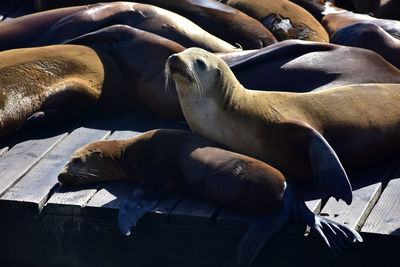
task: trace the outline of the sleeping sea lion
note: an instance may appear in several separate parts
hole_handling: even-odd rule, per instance
[[[240,83],[246,88],[267,91],[306,92],[314,90],[324,90],[350,84],[369,83],[400,83],[400,70],[392,65],[396,58],[400,59],[400,55],[396,57],[394,52],[391,58],[387,58],[388,62],[374,52],[362,49],[331,44],[294,40],[286,40],[258,50],[223,53],[218,55],[226,62]],[[370,45],[375,44],[379,47],[385,44],[363,38]],[[343,43],[338,44],[347,44],[345,39]],[[345,34],[343,37],[349,36]]]
[[[336,44],[363,48],[371,50],[379,54],[389,62],[395,66],[400,70],[400,39],[395,38],[384,30],[379,26],[375,24],[371,23],[356,23],[344,27],[340,29],[333,34],[331,38],[331,42]]]
[[[4,24],[0,24],[0,50],[22,47],[35,46],[41,46],[61,43],[69,39],[75,38],[84,34],[117,24],[126,25],[153,33],[174,41],[185,47],[199,47],[212,52],[219,52],[237,50],[235,47],[205,31],[189,20],[179,15],[164,9],[150,5],[127,2],[114,2],[112,3],[101,3],[81,7],[76,11],[77,7],[66,8],[42,12],[28,15],[14,19]],[[23,24],[24,28],[23,30],[29,33],[30,38],[26,37],[21,41],[21,31],[8,32],[18,27],[19,24]],[[47,20],[41,20],[52,15],[58,15],[61,11],[67,14],[50,24]],[[36,19],[29,24],[24,23],[27,21],[31,21],[30,16]],[[4,33],[6,38],[1,38]],[[69,13],[69,9],[74,10]]]
[[[257,158],[277,168],[289,179],[309,179],[313,176],[316,181],[323,179],[336,179],[341,176],[346,176],[346,170],[352,173],[355,170],[375,166],[391,157],[399,149],[400,125],[400,84],[376,84],[350,85],[323,91],[304,93],[271,92],[248,90],[243,87],[223,60],[204,50],[192,48],[169,57],[166,66],[167,78],[174,80],[183,113],[191,129],[196,133],[220,143],[233,151]]]
[[[261,219],[256,220],[247,232],[242,240],[238,250],[237,259],[239,263],[251,263],[270,236],[284,225],[292,215],[300,221],[309,225],[319,233],[329,247],[338,252],[347,244],[362,240],[358,233],[345,226],[314,214],[294,194],[290,186],[286,182],[284,177],[279,171],[265,163],[255,159],[222,149],[214,142],[189,132],[174,130],[153,130],[128,139],[94,142],[74,152],[69,162],[58,176],[59,182],[69,185],[79,185],[107,180],[130,180],[166,192],[183,193],[189,197],[200,197],[217,204],[247,213],[262,215]],[[145,207],[148,201],[135,197],[133,202],[121,206],[119,217],[119,227],[125,233],[129,233],[130,227],[136,223],[142,213],[153,207]]]
[[[332,13],[328,14],[323,17],[321,23],[331,37],[335,32],[344,27],[352,24],[359,23],[371,23],[375,24],[379,26],[384,30],[396,38],[400,40],[400,21],[387,19],[380,19],[364,14],[360,14],[347,11],[342,11],[344,12]]]
[[[321,42],[329,42],[329,37],[326,31],[321,25],[311,14],[301,7],[287,0],[225,0],[224,3],[240,10],[252,17],[256,18],[258,20],[272,32],[279,41],[290,39],[297,39]]]
[[[260,22],[238,10],[229,6],[222,4],[215,0],[141,0],[140,3],[149,4],[163,8],[181,15],[192,21],[208,32],[234,45],[237,44],[244,49],[256,49],[267,46],[273,43],[277,42],[275,37]],[[38,4],[40,10],[64,6],[72,5],[72,2],[63,0],[55,1],[40,0]],[[95,0],[82,0],[79,4],[86,3],[84,4],[100,2]],[[110,1],[101,1],[105,3]]]
[[[182,46],[172,41],[151,33],[120,25],[106,28],[72,41],[76,44],[82,44],[86,46],[76,45],[60,45],[32,48],[24,48],[4,51],[0,53],[0,135],[3,136],[18,127],[34,114],[41,111],[46,113],[53,111],[70,115],[81,112],[100,111],[106,112],[136,107],[139,103],[143,104],[149,109],[161,115],[176,119],[183,118],[176,92],[166,92],[164,86],[164,68],[166,60],[171,54],[185,50]]]

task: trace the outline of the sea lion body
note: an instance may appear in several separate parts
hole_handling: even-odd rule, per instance
[[[169,55],[185,50],[179,44],[154,34],[132,28],[128,26],[116,25],[78,38],[73,41],[75,45],[61,45],[32,48],[24,48],[0,52],[0,119],[1,125],[0,132],[2,136],[17,128],[36,112],[54,110],[64,114],[72,114],[76,112],[96,110],[112,111],[136,107],[140,104],[144,104],[147,108],[158,114],[176,119],[182,118],[179,102],[175,91],[165,92],[164,68],[165,62]]]
[[[226,4],[238,9],[258,20],[272,32],[279,41],[290,39],[297,39],[321,42],[329,42],[329,37],[325,30],[321,25],[311,14],[301,7],[287,0],[226,0]]]
[[[276,38],[258,21],[238,10],[223,4],[215,0],[140,0],[141,3],[157,6],[171,11],[181,15],[192,21],[208,32],[228,42],[233,45],[237,44],[244,49],[257,49],[271,44],[276,42]],[[42,1],[40,3],[40,10],[64,6],[71,5],[70,1]],[[94,0],[84,0],[79,2],[84,4],[99,2]]]
[[[98,182],[103,179],[112,180],[128,180],[140,183],[149,183],[165,191],[186,194],[193,197],[202,197],[209,201],[242,211],[247,213],[260,214],[277,210],[281,207],[282,196],[285,189],[285,178],[278,170],[258,160],[219,148],[218,144],[189,132],[174,130],[153,130],[131,138],[119,140],[103,141],[92,143],[80,149],[73,154],[69,163],[59,175],[59,179],[63,184],[78,185]]]
[[[400,21],[387,19],[381,19],[375,18],[365,14],[360,14],[347,11],[342,11],[344,12],[333,13],[325,15],[322,20],[321,23],[331,37],[335,32],[344,27],[352,24],[359,23],[372,23],[377,25],[396,38],[400,40]]]
[[[36,13],[29,15],[16,18],[12,20],[3,21],[0,25],[0,51],[17,48],[27,47],[20,44],[29,44],[52,25],[62,18],[70,15],[74,13],[85,9],[86,8],[81,6],[79,7],[65,8],[54,10],[44,13]],[[18,23],[14,22],[18,20]]]
[[[267,91],[306,92],[314,90],[323,90],[351,84],[368,83],[400,83],[400,70],[394,67],[377,54],[368,50],[323,43],[311,42],[296,40],[286,40],[255,51],[245,51],[225,53],[219,55],[228,65],[240,83],[246,88]],[[368,43],[377,43],[372,40],[368,40]]]
[[[391,63],[399,69],[400,69],[400,39],[397,39],[388,33],[379,26],[375,24],[371,23],[356,23],[344,27],[340,29],[333,34],[331,38],[331,42],[340,45],[358,47],[368,49],[373,51],[379,54],[389,62]]]
[[[245,89],[237,80],[226,64],[222,60],[203,50],[193,48],[171,56],[167,62],[167,68],[175,82],[184,115],[191,129],[201,135],[223,144],[234,151],[254,157],[268,163],[277,168],[286,176],[292,179],[309,179],[325,168],[336,169],[341,175],[345,175],[343,169],[350,171],[376,164],[386,156],[393,154],[399,147],[398,139],[400,134],[400,84],[379,84],[351,85],[317,92],[303,93],[268,92]],[[335,163],[336,167],[326,164],[324,157]]]
[[[30,33],[32,36],[35,29],[39,28],[35,35],[23,42],[19,43],[19,47],[36,46],[40,46],[61,43],[69,39],[75,38],[84,34],[117,24],[126,25],[153,33],[174,41],[186,47],[200,47],[211,52],[219,52],[236,50],[237,48],[203,30],[198,26],[184,17],[164,9],[155,6],[137,3],[125,2],[116,2],[112,3],[102,3],[79,7],[78,12],[76,7],[66,8],[62,9],[67,15],[58,19],[51,24],[41,18],[46,18],[53,14],[58,14],[57,10],[53,10],[29,15],[12,20],[6,25],[0,25],[0,37],[7,27],[16,27],[17,25],[26,21],[32,16],[38,19],[28,25],[25,26],[26,30],[31,29]],[[11,47],[5,42],[11,42],[16,45],[14,39],[18,39],[18,36],[12,36],[8,34],[7,39],[3,40],[2,48]],[[68,12],[69,8],[74,11]]]

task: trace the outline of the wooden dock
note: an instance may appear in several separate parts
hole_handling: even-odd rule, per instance
[[[220,208],[208,203],[175,196],[167,198],[141,219],[131,236],[126,237],[119,232],[117,222],[118,210],[123,200],[127,198],[134,188],[133,183],[111,182],[76,188],[61,187],[57,180],[57,176],[75,150],[92,141],[130,137],[151,129],[160,128],[188,129],[187,125],[162,119],[143,110],[136,110],[107,116],[86,118],[81,121],[58,121],[50,125],[21,130],[14,137],[0,141],[0,265],[4,262],[26,262],[40,265],[44,263],[71,266],[235,266],[236,249],[246,229],[255,218]],[[252,266],[291,266],[295,265],[320,266],[377,266],[398,266],[398,253],[400,246],[400,167],[388,168],[375,174],[365,174],[366,180],[361,184],[354,184],[353,201],[350,206],[332,199],[324,200],[313,197],[313,191],[305,190],[308,207],[316,213],[346,225],[360,232],[365,242],[348,249],[341,255],[333,255],[313,231],[305,237],[306,226],[290,223],[278,232],[263,249]],[[5,19],[31,12],[26,5],[16,5],[10,10],[1,5],[0,18]],[[19,1],[7,1],[11,4]]]

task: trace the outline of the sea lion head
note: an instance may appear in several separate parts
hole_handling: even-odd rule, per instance
[[[165,70],[168,84],[173,78],[180,100],[183,97],[189,97],[193,99],[198,99],[204,96],[209,97],[220,93],[224,93],[232,87],[230,86],[238,82],[226,63],[221,59],[209,52],[200,48],[189,48],[182,52],[171,55],[167,61]]]
[[[86,184],[109,180],[115,180],[125,176],[124,172],[121,167],[122,166],[121,161],[122,156],[121,149],[115,148],[116,142],[112,141],[99,141],[87,145],[79,149],[73,153],[68,163],[60,173],[58,179],[62,184],[73,185],[73,186]]]

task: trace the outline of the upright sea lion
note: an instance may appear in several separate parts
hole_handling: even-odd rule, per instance
[[[141,103],[154,112],[163,116],[167,116],[177,119],[183,117],[175,91],[166,92],[164,88],[164,67],[167,57],[174,53],[185,50],[179,44],[154,34],[132,28],[128,26],[113,26],[80,38],[74,42],[92,46],[62,45],[33,48],[24,48],[4,51],[0,53],[0,136],[5,135],[22,124],[37,111],[57,111],[70,114],[77,112],[95,110],[117,110],[134,107]]]
[[[343,12],[327,14],[322,20],[321,22],[331,37],[335,32],[344,27],[352,24],[359,23],[372,23],[377,25],[396,38],[400,40],[400,21],[385,19],[379,19],[372,17],[368,15],[349,12],[344,10]]]
[[[318,176],[338,177],[346,175],[345,170],[351,173],[358,169],[371,167],[391,157],[399,149],[400,125],[400,84],[376,84],[352,85],[316,92],[302,93],[268,92],[245,89],[237,80],[225,62],[216,56],[201,49],[191,48],[170,57],[167,62],[166,71],[175,82],[183,113],[191,129],[198,134],[223,144],[233,151],[257,158],[277,168],[287,177],[293,179],[309,179],[314,176],[314,180],[319,180]]]
[[[131,180],[163,191],[183,193],[190,197],[199,196],[207,200],[220,205],[249,213],[265,216],[257,221],[251,226],[240,244],[237,257],[239,263],[251,262],[272,234],[281,228],[288,220],[290,215],[309,225],[317,231],[334,251],[340,251],[346,242],[362,241],[361,237],[354,231],[344,226],[314,214],[305,206],[304,202],[296,198],[284,177],[279,171],[265,163],[258,160],[222,149],[214,142],[189,132],[173,130],[153,130],[132,138],[119,140],[94,142],[74,152],[68,164],[60,173],[58,178],[61,183],[69,185],[78,185],[107,180]],[[139,197],[134,199],[135,203],[122,207],[119,216],[119,226],[125,232],[129,232],[131,226],[139,219],[138,210],[143,214],[142,201]]]
[[[399,69],[400,69],[400,39],[395,38],[384,30],[379,26],[375,24],[371,23],[357,23],[346,26],[340,29],[333,34],[331,38],[331,42],[336,44],[363,48],[371,50],[379,54]]]
[[[245,88],[269,91],[304,92],[315,90],[324,90],[350,84],[369,83],[400,83],[400,71],[374,52],[363,49],[330,44],[295,40],[286,40],[255,51],[242,51],[217,55],[226,62],[238,80]],[[378,40],[370,39],[368,43],[380,44]],[[392,60],[396,58],[393,53]],[[350,36],[346,33],[343,37]]]
[[[244,49],[255,49],[270,45],[276,42],[275,37],[260,22],[240,11],[236,9],[223,4],[215,0],[142,0],[139,2],[157,6],[177,13],[189,19],[201,27],[208,32],[234,45],[238,44]],[[46,1],[42,0],[38,5],[41,10],[51,8],[72,5],[71,1],[60,0],[58,1]],[[82,0],[79,4],[86,3],[84,4],[99,2],[95,0]]]
[[[329,42],[329,37],[325,30],[321,25],[311,14],[301,7],[287,0],[225,0],[224,3],[240,10],[252,17],[256,18],[272,32],[279,41],[290,39],[297,39],[324,42]]]
[[[65,8],[58,10],[53,10],[24,16],[0,25],[0,50],[4,50],[13,48],[33,46],[41,46],[61,43],[66,40],[78,37],[78,36],[110,26],[119,24],[126,25],[153,33],[174,41],[186,47],[200,47],[212,52],[219,52],[237,50],[235,47],[205,31],[189,20],[179,15],[164,9],[150,5],[127,2],[116,2],[112,3],[102,3],[80,7],[76,12],[77,7]],[[21,41],[21,31],[8,32],[7,29],[14,29],[22,23],[25,31],[29,32],[28,37]],[[48,20],[41,20],[52,15],[58,15],[62,11],[67,14],[50,24]],[[25,21],[31,21],[31,16],[35,17],[35,21],[27,25]],[[68,12],[70,8],[74,12]],[[6,40],[1,34],[5,34]]]

